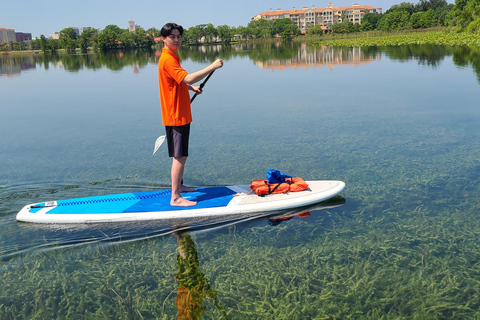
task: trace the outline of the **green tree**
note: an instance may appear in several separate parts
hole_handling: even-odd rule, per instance
[[[34,40],[30,41],[29,45],[29,49],[32,50],[39,50],[41,48],[40,45],[40,39],[36,38],[38,39],[32,39]]]
[[[283,19],[274,20],[271,28],[271,34],[272,36],[281,35],[287,30],[292,31],[296,28],[291,27],[292,25],[298,29],[297,25],[291,19],[287,18],[283,18]]]
[[[323,35],[324,33],[322,29],[322,26],[318,25],[309,27],[307,33],[309,35]]]
[[[55,54],[57,51],[59,47],[59,40],[57,39],[48,39],[48,47],[49,47],[51,52]]]
[[[148,34],[153,35],[153,37],[160,37],[161,35],[161,30],[158,29],[154,27],[152,27],[146,30],[147,35]]]
[[[480,0],[456,0],[456,4],[454,8],[447,14],[446,21],[452,28],[452,30],[458,32],[463,31],[474,32],[478,32],[478,28],[476,27],[480,22]]]
[[[332,32],[335,33],[349,33],[358,32],[359,30],[359,25],[356,25],[353,23],[348,19],[344,19],[341,23],[336,23],[333,25],[332,26]]]
[[[205,42],[207,43],[211,43],[215,42],[217,35],[218,35],[217,30],[214,26],[214,25],[210,23],[211,24],[207,24],[205,28]]]
[[[425,12],[431,9],[435,11],[439,8],[445,7],[449,6],[446,0],[420,0],[415,6],[415,12]]]
[[[363,17],[361,21],[360,30],[363,31],[369,31],[374,30],[377,28],[377,24],[379,20],[382,16],[381,14],[370,13],[366,13]]]
[[[270,20],[260,19],[258,20],[254,20],[249,22],[247,26],[248,29],[251,34],[252,38],[256,39],[265,38],[271,38],[272,36],[273,30],[273,26],[274,22]]]
[[[219,38],[222,43],[227,44],[231,43],[232,40],[235,34],[235,30],[227,25],[221,25],[217,27],[217,33]]]
[[[402,3],[395,5],[391,6],[385,13],[385,14],[389,14],[393,12],[400,11],[405,11],[411,14],[414,12],[415,12],[415,6],[413,3],[407,2],[402,2]]]
[[[377,29],[385,31],[401,30],[411,28],[410,21],[410,15],[409,11],[401,7],[388,13],[385,13],[378,22]]]
[[[301,32],[297,25],[295,24],[286,24],[281,34],[281,39],[284,40],[291,40],[292,38],[301,34]]]
[[[98,34],[96,46],[101,49],[104,50],[118,48],[120,39],[124,31],[124,30],[115,25],[107,25],[104,30]]]
[[[239,26],[236,30],[238,35],[240,35],[241,39],[246,40],[253,38],[253,35],[250,28],[242,26]]]
[[[66,49],[69,50],[75,50],[77,46],[77,35],[73,28],[65,28],[60,31],[59,39],[61,47]]]
[[[48,43],[46,37],[42,34],[40,37],[40,46],[41,52],[42,50],[45,54],[48,49],[49,51]]]
[[[88,48],[97,42],[98,32],[96,29],[91,28],[82,32],[82,33],[79,39],[79,45],[82,52],[87,52]]]

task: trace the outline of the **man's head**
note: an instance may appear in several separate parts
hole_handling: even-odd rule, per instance
[[[183,36],[183,27],[174,23],[168,23],[164,25],[161,30],[161,36],[163,37],[167,37],[172,34],[173,29],[174,30],[178,30],[181,36],[182,34]]]

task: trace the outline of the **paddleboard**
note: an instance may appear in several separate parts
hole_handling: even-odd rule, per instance
[[[208,187],[198,188],[196,192],[183,193],[182,196],[188,200],[197,201],[197,205],[192,207],[174,207],[170,205],[171,190],[162,190],[108,195],[52,201],[27,205],[16,215],[16,221],[38,223],[83,223],[161,220],[187,219],[192,218],[237,215],[246,213],[269,212],[308,206],[328,199],[340,193],[345,187],[345,183],[341,181],[307,181],[309,188],[303,191],[263,196],[258,196],[250,190],[250,185]]]

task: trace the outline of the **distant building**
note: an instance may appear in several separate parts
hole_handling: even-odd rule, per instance
[[[9,29],[4,28],[0,28],[0,43],[6,43],[13,42],[17,42],[16,39],[15,30],[13,29],[7,28]]]
[[[69,27],[67,28],[72,28],[75,32],[78,35],[76,36],[81,36],[82,33],[87,30],[91,29],[91,27]]]
[[[58,32],[53,32],[50,36],[49,38],[52,39],[58,40],[60,35],[60,33]]]
[[[32,36],[31,33],[27,33],[17,32],[15,34],[16,38],[16,42],[23,42],[30,41],[32,40]]]
[[[131,20],[128,22],[129,28],[129,32],[135,32],[135,21]]]
[[[270,11],[261,13],[253,17],[252,20],[258,20],[262,19],[269,20],[274,20],[288,18],[297,24],[302,33],[306,33],[309,27],[319,25],[325,32],[331,30],[332,25],[336,23],[340,23],[344,20],[347,19],[356,24],[360,24],[365,13],[382,14],[382,8],[376,8],[366,5],[360,5],[356,2],[353,6],[343,7],[333,7],[332,2],[325,8],[316,8],[313,5],[312,8],[304,7],[301,9],[297,9],[293,6],[293,10],[283,10],[280,8],[274,11],[270,7]]]

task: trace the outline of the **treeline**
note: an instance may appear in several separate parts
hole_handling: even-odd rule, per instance
[[[91,28],[83,31],[79,37],[73,28],[65,28],[60,31],[59,39],[48,39],[42,34],[39,39],[32,40],[29,45],[29,49],[34,50],[40,50],[44,52],[51,52],[55,53],[58,49],[65,49],[68,51],[73,51],[79,48],[82,52],[86,52],[90,48],[103,50],[114,49],[145,48],[151,48],[154,44],[154,37],[150,31],[137,26],[135,31],[130,33],[128,29],[123,29],[115,25],[108,25],[100,32],[96,29]]]
[[[130,32],[115,25],[108,25],[101,31],[92,28],[83,31],[79,37],[73,28],[67,28],[60,31],[59,39],[48,39],[43,35],[29,43],[18,43],[14,42],[6,43],[0,43],[0,51],[37,50],[54,53],[61,49],[65,49],[72,52],[78,48],[85,53],[90,48],[103,50],[137,48],[151,48],[155,43],[155,39],[161,36],[159,29],[153,27],[146,30],[137,25],[135,32]],[[256,21],[251,21],[247,26],[231,27],[227,25],[221,25],[216,27],[211,24],[202,24],[185,29],[183,37],[183,44],[192,45],[203,43],[208,44],[217,43],[228,44],[233,41],[279,37],[283,39],[291,39],[292,37],[300,35],[300,31],[296,24],[289,19],[280,19],[275,21],[260,20]]]
[[[361,24],[354,24],[347,19],[340,23],[332,25],[332,33],[347,33],[367,31],[377,30],[386,31],[392,31],[410,29],[428,28],[438,26],[444,26],[448,24],[448,15],[454,8],[454,4],[449,4],[444,0],[421,0],[416,4],[408,2],[403,2],[393,6],[383,14],[366,13],[363,18]]]
[[[348,33],[377,30],[384,31],[395,31],[399,30],[429,28],[439,26],[444,26],[453,32],[462,32],[479,33],[480,27],[480,0],[456,0],[455,5],[446,3],[446,0],[421,0],[416,4],[408,2],[403,2],[393,6],[383,14],[378,14],[368,13],[364,15],[361,24],[354,24],[345,18],[343,22],[332,25],[332,33]],[[320,26],[316,26],[308,29],[308,34],[321,34]]]
[[[278,37],[284,39],[291,39],[292,37],[300,35],[300,30],[294,22],[289,19],[279,19],[274,21],[262,20],[251,21],[246,27],[241,26],[237,27],[231,27],[227,25],[223,25],[216,27],[211,24],[204,24],[191,27],[184,31],[183,42],[187,44],[212,43],[219,43],[228,44],[234,41],[242,40],[259,39]],[[160,35],[159,30],[157,35]]]

